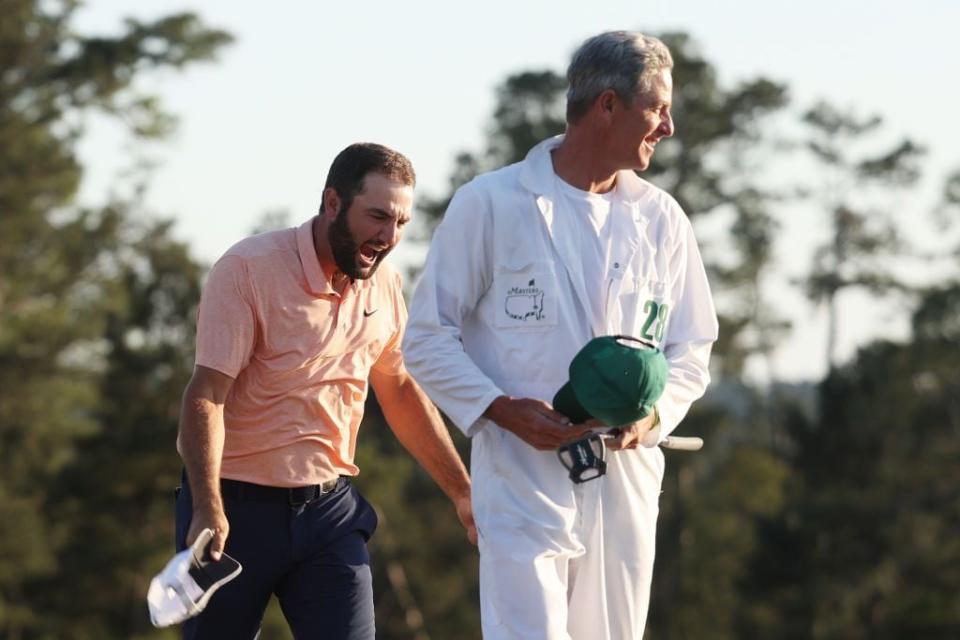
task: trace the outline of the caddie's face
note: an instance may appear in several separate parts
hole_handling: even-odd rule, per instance
[[[399,180],[376,173],[370,173],[364,180],[363,190],[355,196],[347,211],[340,211],[338,206],[336,216],[330,224],[328,235],[332,254],[339,270],[354,280],[370,278],[383,260],[399,242],[404,228],[411,218],[413,201],[413,187]]]
[[[665,69],[655,76],[648,92],[638,93],[628,106],[620,101],[612,119],[612,144],[619,169],[646,170],[649,166],[657,144],[664,138],[672,136],[675,130],[671,114],[672,98],[672,77],[670,71]]]

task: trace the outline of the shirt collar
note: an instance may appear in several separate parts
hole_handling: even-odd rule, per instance
[[[550,151],[560,146],[565,136],[561,134],[554,137],[546,139],[530,150],[522,164],[520,179],[521,184],[536,195],[552,194],[557,176],[554,170]],[[634,171],[628,170],[617,171],[617,196],[628,203],[635,202],[647,196],[648,192],[647,182],[639,177]]]
[[[334,296],[335,292],[331,283],[324,273],[321,267],[314,242],[312,229],[316,215],[298,227],[296,232],[299,255],[309,289],[313,293],[317,295],[326,294]]]

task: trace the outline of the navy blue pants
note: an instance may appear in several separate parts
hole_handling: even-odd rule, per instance
[[[372,582],[367,542],[377,527],[377,517],[372,507],[346,479],[342,477],[335,490],[304,505],[292,506],[281,501],[224,498],[224,505],[230,528],[225,550],[244,567],[239,576],[216,591],[203,612],[183,624],[183,637],[189,640],[212,639],[252,639],[257,636],[265,609],[272,594],[277,596],[284,614],[296,639],[373,640],[375,635]],[[176,542],[178,551],[183,550],[192,515],[190,489],[184,481],[176,502]]]

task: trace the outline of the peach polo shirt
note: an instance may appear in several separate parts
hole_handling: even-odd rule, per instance
[[[204,286],[198,313],[196,364],[216,370],[235,379],[224,406],[225,438],[221,477],[271,486],[289,487],[320,483],[342,475],[356,475],[359,471],[354,462],[357,432],[362,418],[370,368],[392,375],[405,373],[400,347],[406,316],[399,273],[383,263],[371,279],[351,283],[340,297],[322,271],[314,246],[310,220],[300,226],[248,238],[233,246],[213,267]]]

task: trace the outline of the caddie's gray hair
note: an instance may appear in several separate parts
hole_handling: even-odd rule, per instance
[[[569,87],[567,94],[567,122],[574,123],[585,115],[598,96],[605,90],[613,89],[621,100],[629,105],[637,94],[651,90],[653,77],[664,69],[673,69],[673,60],[669,50],[663,42],[657,38],[636,32],[620,31],[609,31],[592,37],[585,41],[575,53],[567,72]]]

